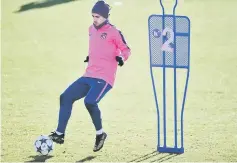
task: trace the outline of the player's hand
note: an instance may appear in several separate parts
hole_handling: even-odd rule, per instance
[[[88,62],[89,60],[89,56],[87,56],[85,60],[84,61],[84,62]]]
[[[124,64],[123,58],[119,56],[116,56],[116,61],[117,61],[119,66],[123,66]]]

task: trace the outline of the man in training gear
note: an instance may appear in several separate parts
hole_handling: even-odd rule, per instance
[[[96,130],[96,139],[93,151],[95,152],[100,150],[103,146],[107,135],[104,131],[102,127],[102,123],[101,114],[98,104],[108,91],[113,87],[116,75],[117,66],[123,66],[125,61],[127,60],[130,55],[130,49],[127,44],[121,32],[112,25],[108,21],[110,6],[103,1],[99,1],[93,6],[92,10],[93,24],[89,28],[89,53],[84,62],[89,62],[85,72],[82,77],[81,77],[74,82],[61,94],[60,99],[60,108],[59,113],[58,126],[56,130],[49,135],[52,140],[57,143],[62,144],[64,143],[64,139],[66,127],[69,119],[71,115],[72,107],[73,103],[77,100],[84,98],[84,102],[87,109],[92,119],[92,121]]]

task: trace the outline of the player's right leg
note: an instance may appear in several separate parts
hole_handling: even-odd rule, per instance
[[[56,131],[55,131],[51,132],[52,133],[48,136],[56,143],[59,144],[63,144],[64,142],[64,138],[65,134],[63,133],[59,133]]]
[[[90,88],[90,86],[85,83],[85,79],[82,77],[81,77],[73,83],[61,94],[60,99],[60,108],[59,113],[58,126],[56,131],[52,132],[49,136],[55,143],[63,144],[64,142],[64,135],[67,125],[69,119],[71,115],[72,107],[73,103],[77,100],[81,99],[81,98],[85,97],[88,92]]]

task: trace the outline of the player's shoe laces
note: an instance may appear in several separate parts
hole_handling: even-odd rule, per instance
[[[60,144],[63,144],[64,142],[64,134],[60,135],[59,135],[54,131],[55,132],[50,132],[52,133],[48,136],[53,140],[53,142]]]
[[[102,133],[102,134],[96,136],[96,140],[95,145],[93,151],[96,152],[98,151],[103,147],[105,139],[107,138],[107,134],[106,133]]]

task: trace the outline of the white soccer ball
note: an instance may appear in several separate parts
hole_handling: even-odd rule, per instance
[[[53,142],[48,136],[42,135],[38,137],[34,144],[35,151],[40,154],[43,155],[47,155],[53,151],[54,146]]]

